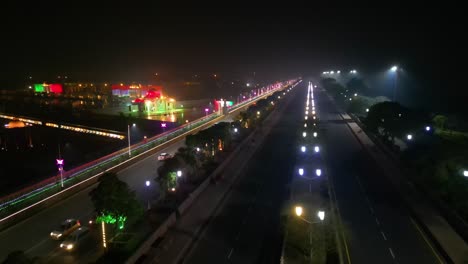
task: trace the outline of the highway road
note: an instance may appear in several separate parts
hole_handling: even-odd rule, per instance
[[[50,261],[54,261],[66,263],[77,263],[78,258],[76,254],[69,254],[59,249],[60,242],[50,239],[49,234],[52,230],[56,229],[61,222],[68,218],[73,218],[81,220],[82,224],[87,224],[87,220],[92,214],[93,206],[89,197],[89,192],[96,186],[92,186],[63,201],[56,204],[4,231],[0,233],[0,259],[4,259],[7,254],[13,250],[18,249],[25,250],[30,256],[48,256]],[[155,192],[156,188],[156,183],[154,179],[157,175],[157,168],[162,164],[157,159],[157,153],[119,172],[118,177],[129,185],[131,189],[136,191],[137,198],[146,206],[149,191]],[[82,264],[96,257],[96,254],[100,254],[93,248],[89,248],[90,252],[86,252],[77,255],[86,255],[88,257],[80,257]],[[161,151],[174,154],[178,148],[184,145],[184,141],[180,141]],[[145,186],[145,180],[150,180],[152,184],[149,188]],[[151,188],[151,190],[144,189]]]
[[[88,263],[96,259],[102,253],[96,245],[100,245],[99,230],[91,230],[89,238],[90,243],[76,252],[71,254],[60,249],[60,241],[52,240],[49,236],[50,232],[57,229],[61,222],[69,218],[79,219],[85,226],[93,211],[93,206],[89,197],[89,192],[96,186],[94,185],[54,205],[7,229],[0,233],[0,260],[3,260],[12,250],[23,250],[30,256],[38,256],[44,258],[49,263]],[[130,189],[134,190],[138,199],[146,208],[148,199],[156,196],[157,185],[154,180],[157,175],[157,169],[162,163],[156,159],[160,152],[167,152],[173,154],[181,147],[185,145],[183,140],[175,143],[157,153],[146,158],[124,169],[118,173],[118,177],[129,185]],[[237,112],[225,116],[222,121],[231,121]],[[149,187],[144,186],[147,180],[152,181]]]
[[[303,117],[303,103],[302,99],[306,92],[302,93],[305,84],[300,84],[293,91],[293,101],[289,104],[281,115],[279,122],[273,126],[271,131],[266,137],[264,142],[250,160],[245,171],[233,186],[231,191],[223,202],[221,207],[207,224],[198,241],[194,244],[184,259],[184,263],[274,263],[279,261],[282,242],[282,230],[280,219],[283,201],[287,198],[288,191],[287,184],[290,180],[292,173],[297,151],[297,146],[296,142],[297,136],[291,127],[297,127]],[[295,103],[301,99],[301,104]]]
[[[339,114],[339,111],[323,91],[315,91],[318,105],[318,114],[324,136],[324,146],[328,171],[332,178],[332,183],[334,187],[339,210],[344,227],[344,234],[348,249],[347,257],[354,263],[442,263],[425,239],[399,196],[380,169],[366,153],[358,141]]]
[[[327,173],[331,176],[344,229],[341,235],[346,241],[345,259],[351,263],[442,263],[412,219],[409,212],[384,176],[364,152],[361,146],[340,116],[337,109],[323,92],[316,92],[315,97],[320,124]],[[304,93],[298,93],[289,107],[287,113],[266,140],[266,144],[256,154],[244,175],[239,181],[214,217],[208,224],[201,236],[184,259],[184,263],[272,263],[279,262],[280,242],[280,209],[286,197],[286,186],[293,172],[297,147],[297,123],[303,119],[303,104],[305,93],[305,82],[297,88],[304,89]]]

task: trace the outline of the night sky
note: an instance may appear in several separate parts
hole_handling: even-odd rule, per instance
[[[445,11],[441,7],[429,8],[419,6],[415,9],[395,3],[391,8],[390,3],[383,8],[324,8],[300,6],[256,7],[252,5],[240,8],[186,7],[172,8],[157,6],[130,7],[116,4],[103,6],[35,6],[28,4],[8,8],[2,18],[2,61],[0,75],[1,89],[8,89],[30,75],[43,80],[58,75],[68,75],[78,80],[148,81],[155,72],[170,78],[181,78],[195,74],[219,74],[227,79],[230,75],[243,76],[255,71],[257,76],[267,79],[282,79],[300,75],[305,77],[316,75],[323,70],[356,68],[360,71],[371,74],[381,72],[395,63],[404,67],[414,86],[415,93],[428,98],[443,89],[443,100],[456,96],[460,97],[462,88],[453,81],[461,76],[454,76],[449,67],[457,57],[465,53],[463,44],[459,41],[463,26],[460,14]]]

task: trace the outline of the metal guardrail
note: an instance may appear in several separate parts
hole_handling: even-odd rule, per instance
[[[58,193],[67,188],[105,171],[143,152],[157,147],[165,142],[191,130],[195,129],[222,115],[218,113],[211,114],[175,128],[166,132],[152,137],[143,142],[138,143],[131,146],[131,154],[129,158],[127,147],[72,169],[64,173],[63,178],[64,187],[62,188],[57,176],[50,177],[40,182],[13,193],[0,198],[0,223],[4,221],[8,215],[15,213],[17,211],[32,205],[39,200],[44,199]],[[239,103],[230,108],[228,112],[232,112],[267,95],[271,95],[285,86],[281,84],[279,87],[258,95],[248,100]],[[289,81],[286,85],[290,85]]]

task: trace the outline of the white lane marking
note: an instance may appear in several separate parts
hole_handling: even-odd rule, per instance
[[[387,239],[383,231],[381,231],[382,237],[383,235],[384,240],[388,240]]]
[[[51,239],[43,239],[42,241],[36,244],[30,248],[25,251],[27,253],[31,251],[45,243]]]
[[[233,248],[232,247],[228,256],[228,258],[229,260],[233,252]]]
[[[389,248],[390,253],[393,258],[394,260],[395,258],[395,256],[392,250],[392,248]]]

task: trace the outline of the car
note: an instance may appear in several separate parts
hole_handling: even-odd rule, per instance
[[[53,239],[57,240],[62,239],[64,238],[77,229],[81,226],[80,221],[75,219],[66,219],[65,221],[61,223],[59,230],[55,230],[50,233],[50,237]]]
[[[168,153],[162,153],[158,156],[158,160],[160,161],[165,160],[171,158],[173,158],[171,157],[173,156]]]
[[[60,244],[60,248],[64,249],[68,251],[72,251],[73,249],[77,248],[89,231],[88,227],[82,226],[77,229],[72,233]]]

